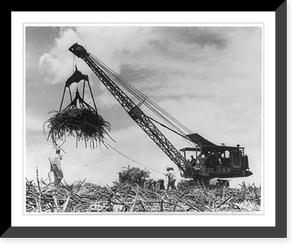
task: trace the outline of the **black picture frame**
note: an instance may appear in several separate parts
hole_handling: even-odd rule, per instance
[[[260,3],[248,5],[244,1],[239,5],[235,5],[234,11],[267,11],[275,13],[276,29],[276,111],[276,148],[275,152],[276,158],[276,173],[275,177],[276,187],[276,209],[275,211],[276,223],[274,227],[177,227],[74,227],[17,227],[11,225],[11,207],[7,207],[2,208],[6,217],[1,220],[1,231],[0,233],[2,238],[286,238],[287,236],[287,1],[268,1],[269,6]],[[204,11],[233,11],[228,4],[204,9]],[[11,190],[2,195],[2,201],[6,200],[6,205],[11,205]],[[6,187],[11,188],[11,174],[9,178],[10,183]]]

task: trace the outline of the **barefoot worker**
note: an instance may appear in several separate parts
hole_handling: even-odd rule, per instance
[[[61,181],[64,176],[61,168],[61,164],[62,156],[60,155],[60,151],[61,150],[57,149],[55,154],[53,156],[51,160],[51,170],[54,174],[54,185],[57,186],[59,185]]]

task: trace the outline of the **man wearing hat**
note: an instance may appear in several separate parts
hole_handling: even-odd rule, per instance
[[[177,178],[175,174],[174,169],[171,167],[167,167],[166,169],[168,173],[166,174],[165,174],[168,178],[167,191],[169,188],[174,189],[176,190],[175,183]]]
[[[60,151],[61,150],[57,149],[54,155],[51,160],[51,170],[54,174],[54,185],[57,186],[59,185],[61,181],[64,176],[61,167],[61,162],[62,156],[60,155]]]

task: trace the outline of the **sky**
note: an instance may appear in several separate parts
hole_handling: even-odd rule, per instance
[[[55,152],[51,140],[47,141],[47,129],[45,134],[43,128],[45,121],[51,117],[50,111],[59,109],[65,81],[73,74],[75,62],[80,71],[89,77],[99,114],[112,125],[110,135],[115,141],[107,138],[107,143],[113,147],[108,149],[103,146],[92,149],[79,142],[77,149],[74,137],[68,137],[62,148],[64,149],[62,167],[67,183],[85,179],[90,182],[102,185],[111,185],[118,177],[118,172],[129,165],[144,168],[115,151],[113,148],[134,160],[153,169],[149,170],[153,179],[165,178],[160,172],[165,172],[166,166],[172,166],[177,170],[175,165],[135,123],[82,60],[74,57],[67,49],[77,42],[138,89],[194,132],[199,134],[216,144],[239,145],[244,146],[249,159],[250,170],[255,174],[247,178],[230,180],[233,187],[241,182],[261,184],[262,162],[262,62],[262,27],[148,26],[93,26],[71,27],[27,26],[25,30],[25,88],[26,156],[25,177],[30,180],[35,179],[35,171],[37,166],[41,177],[46,180],[49,169],[49,159]],[[165,136],[179,149],[189,146],[184,140],[173,133],[158,126]],[[149,116],[154,115],[142,105],[142,110]],[[70,101],[67,96],[64,100],[64,108]]]

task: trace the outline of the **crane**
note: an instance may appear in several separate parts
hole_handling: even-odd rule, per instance
[[[239,146],[233,147],[223,145],[219,147],[198,134],[194,133],[162,108],[133,86],[90,53],[81,45],[75,43],[69,49],[73,54],[84,61],[128,114],[136,123],[152,140],[176,165],[179,169],[182,177],[191,178],[198,180],[209,179],[216,177],[243,177],[252,175],[248,165],[248,156],[244,154],[244,148]],[[157,123],[182,137],[195,145],[194,147],[188,147],[178,150],[174,146],[157,127],[154,123]],[[145,114],[141,108],[142,103],[145,105],[168,124],[168,126],[159,122]],[[196,156],[195,163],[189,162],[186,157],[186,152],[195,152]],[[121,89],[124,89],[137,99],[140,103],[135,103],[132,98]],[[220,161],[218,166],[217,161]],[[226,157],[226,151],[228,152]]]

